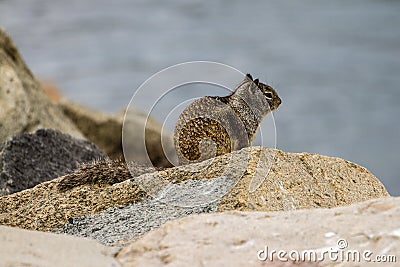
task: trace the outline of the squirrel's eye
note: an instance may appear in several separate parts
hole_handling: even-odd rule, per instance
[[[266,92],[263,94],[267,97],[266,98],[271,100],[273,97],[272,93],[270,92]]]

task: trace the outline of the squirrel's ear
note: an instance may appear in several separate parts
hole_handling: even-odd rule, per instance
[[[245,76],[251,80],[253,80],[253,76],[252,78],[251,74],[245,74],[247,75]]]
[[[259,79],[255,79],[253,82],[258,86],[259,82]]]

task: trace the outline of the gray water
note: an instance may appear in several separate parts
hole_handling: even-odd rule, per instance
[[[154,73],[173,64],[195,60],[209,60],[225,63],[245,72],[249,72],[275,87],[284,102],[275,114],[277,130],[277,148],[287,151],[310,152],[341,157],[367,167],[384,183],[391,194],[400,195],[400,167],[398,153],[400,149],[400,87],[400,1],[375,1],[369,0],[347,1],[190,1],[176,0],[163,2],[144,0],[133,1],[77,0],[60,1],[42,0],[0,0],[0,23],[12,36],[30,67],[37,76],[54,81],[61,89],[64,95],[77,101],[102,110],[114,112],[126,106],[137,87]]]

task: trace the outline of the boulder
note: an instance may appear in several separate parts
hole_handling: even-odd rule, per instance
[[[236,211],[210,214],[194,215],[181,219],[169,222],[157,229],[146,234],[139,240],[121,250],[116,257],[123,267],[138,266],[185,266],[189,263],[193,266],[364,266],[395,266],[400,250],[400,198],[382,198],[359,203],[348,206],[329,209],[309,209],[292,211],[270,212],[242,212]]]
[[[113,115],[98,111],[65,99],[62,99],[59,103],[59,107],[63,110],[64,114],[71,119],[88,140],[92,141],[107,153],[109,157],[114,159],[123,157],[122,132],[124,121],[124,112]],[[166,157],[164,151],[174,151],[174,146],[172,142],[161,144],[161,137],[162,127],[154,118],[149,118],[146,123],[147,115],[135,109],[130,108],[129,116],[126,117],[125,130],[125,134],[129,135],[129,142],[130,151],[132,156],[129,160],[142,164],[148,164],[147,154],[154,166],[163,167],[171,167],[170,163]],[[164,130],[162,137],[172,141],[172,135]],[[147,151],[142,151],[139,142],[146,139],[146,145]],[[139,134],[145,129],[146,124],[146,134],[145,138]]]
[[[147,174],[136,178],[137,182],[147,176],[148,181],[157,181],[160,175],[169,180],[174,181],[175,185],[156,194],[151,194],[162,202],[153,199],[145,198],[139,202],[116,208],[111,208],[98,214],[84,216],[75,218],[64,225],[59,231],[80,236],[92,237],[104,244],[124,244],[129,241],[129,235],[133,241],[140,235],[159,226],[163,223],[186,215],[199,213],[230,210],[242,210],[271,211],[340,206],[389,195],[378,179],[364,168],[343,159],[305,153],[289,153],[263,148],[254,147],[201,163],[175,168],[167,169],[162,172]],[[85,180],[81,174],[71,178],[67,178],[59,184],[68,187],[67,181],[78,186]],[[259,181],[259,187],[250,191],[253,181]],[[201,194],[205,188],[208,188],[205,200]],[[92,169],[101,170],[102,166],[98,163]],[[147,218],[142,220],[136,216],[144,216]],[[100,181],[91,181],[91,183],[100,184]],[[151,184],[149,193],[155,187]],[[207,185],[212,180],[212,187]],[[139,214],[129,216],[126,214]]]
[[[92,228],[94,239],[98,233],[93,224],[105,225],[112,230],[117,221],[121,224],[128,221],[126,210],[139,210],[146,213],[146,208],[140,209],[139,205],[147,207],[150,196],[170,205],[192,208],[175,214],[173,210],[165,217],[171,220],[185,214],[196,213],[197,206],[206,207],[198,212],[217,210],[221,211],[234,210],[278,211],[312,208],[327,208],[355,203],[370,199],[388,196],[387,191],[377,178],[366,169],[343,159],[305,153],[290,153],[258,147],[251,147],[199,163],[146,173],[137,173],[132,180],[131,175],[124,164],[114,163],[105,164],[101,162],[86,165],[72,173],[48,182],[43,183],[31,189],[0,198],[0,224],[45,231],[55,231],[68,222],[63,229],[68,233],[73,226],[81,227],[83,235],[89,236]],[[150,230],[159,226],[156,222],[146,222],[142,219],[141,223],[153,224],[142,228]],[[107,209],[119,206],[123,209],[120,213],[112,210],[108,213]],[[104,242],[111,243],[119,241],[111,238],[106,237]],[[159,187],[160,177],[171,184],[160,183],[163,187]],[[161,215],[154,214],[148,218],[160,218]],[[166,208],[159,204],[161,212]],[[135,235],[140,231],[130,231]],[[59,185],[73,185],[67,187]],[[80,235],[79,231],[73,233]],[[91,216],[98,213],[97,217]]]
[[[13,193],[30,188],[40,183],[56,178],[73,171],[82,163],[101,159],[107,156],[96,146],[85,140],[81,140],[51,129],[40,129],[33,133],[25,133],[17,135],[0,145],[0,196]]]
[[[120,265],[114,257],[116,250],[113,248],[103,246],[92,240],[63,235],[59,235],[48,233],[38,232],[3,226],[0,226],[0,266],[32,266],[51,267],[55,266],[64,267],[70,266],[101,267],[118,267]]]
[[[32,132],[38,129],[45,128],[53,128],[69,134],[73,136],[82,138],[83,136],[75,126],[63,113],[45,94],[29,69],[26,65],[16,47],[10,38],[4,30],[0,28],[0,143],[19,133]]]
[[[314,208],[328,208],[346,205],[375,198],[390,196],[380,180],[364,167],[341,158],[309,153],[292,153],[264,148],[257,147],[250,149],[246,147],[233,163],[249,162],[246,172],[237,182],[233,189],[221,199],[218,211],[235,210],[275,211]],[[250,160],[245,157],[251,153]]]

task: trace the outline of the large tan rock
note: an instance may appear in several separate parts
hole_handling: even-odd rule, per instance
[[[201,163],[166,169],[164,171],[149,173],[136,177],[135,181],[143,180],[152,181],[163,177],[175,184],[191,181],[212,179],[216,180],[217,191],[228,189],[232,181],[238,181],[232,184],[233,188],[217,202],[219,211],[234,210],[249,210],[266,211],[332,207],[349,204],[375,198],[389,196],[386,190],[379,180],[366,169],[342,159],[303,153],[290,153],[257,147],[253,147],[215,158]],[[51,231],[67,222],[68,218],[101,212],[108,208],[140,201],[147,194],[134,180],[125,180],[132,177],[124,165],[115,163],[98,163],[81,168],[69,175],[38,185],[34,188],[0,198],[0,224],[4,224],[29,229]],[[181,202],[184,197],[193,203],[202,197],[194,193],[178,192],[173,188],[166,195],[164,200],[178,198]],[[73,187],[60,191],[59,185],[60,181]],[[191,190],[193,186],[189,186],[186,190]],[[255,182],[259,187],[251,185]],[[78,181],[85,181],[82,185]]]
[[[269,211],[290,210],[308,208],[325,208],[346,205],[374,198],[389,196],[388,192],[380,181],[373,174],[363,167],[344,159],[309,153],[292,153],[258,147],[254,147],[247,154],[251,154],[247,171],[230,192],[223,197],[219,205],[219,211],[232,210],[246,210]],[[235,161],[234,167],[246,162],[246,148]]]
[[[14,135],[19,133],[30,132],[43,128],[52,128],[79,138],[83,137],[82,135],[72,122],[65,116],[59,108],[48,99],[41,89],[39,84],[25,63],[11,39],[4,30],[0,28],[0,143]]]
[[[113,255],[116,251],[112,248],[103,246],[91,240],[63,235],[58,235],[50,233],[37,232],[4,226],[0,226],[0,266],[10,267],[13,266],[31,266],[50,267],[57,266],[61,267],[66,266],[73,266],[98,267],[102,266],[107,267],[117,267],[121,265],[114,259]]]
[[[383,198],[368,201],[344,207],[329,209],[311,209],[294,211],[274,212],[230,212],[196,215],[169,222],[159,228],[144,235],[141,239],[126,247],[117,256],[123,267],[136,266],[201,266],[296,266],[300,265],[309,266],[395,266],[394,257],[400,257],[400,198]],[[312,251],[305,254],[306,262],[295,263],[291,262],[299,255],[303,255],[306,250]],[[385,256],[388,263],[368,262],[370,260],[378,260],[377,256]],[[317,259],[322,259],[325,251],[325,259],[316,263],[312,255],[317,255]],[[275,250],[274,261],[270,262],[272,250]],[[277,252],[282,250],[279,259]],[[344,259],[343,264],[339,259]],[[339,260],[334,261],[337,256]]]
[[[233,183],[231,190],[220,199],[218,211],[235,210],[275,211],[308,208],[332,207],[350,204],[374,198],[389,196],[388,192],[379,180],[365,168],[343,159],[308,153],[292,153],[261,147],[246,148],[200,163],[165,170],[163,176],[175,182],[187,179],[198,179],[222,177],[228,177]]]

